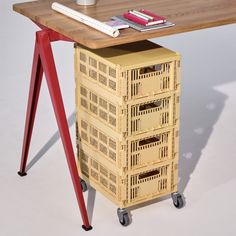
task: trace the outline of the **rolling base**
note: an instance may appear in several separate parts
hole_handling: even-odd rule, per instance
[[[84,225],[82,225],[82,227],[85,231],[89,231],[92,230],[93,227],[91,226],[87,227]]]
[[[27,173],[26,172],[22,172],[18,171],[18,173],[17,171],[18,175],[22,177],[27,175]]]

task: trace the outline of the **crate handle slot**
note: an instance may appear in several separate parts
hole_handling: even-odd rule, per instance
[[[154,171],[147,172],[139,175],[139,179],[142,179],[150,177],[156,175],[157,175],[161,172],[158,170],[152,170]]]
[[[158,135],[159,136],[154,136],[150,138],[144,139],[139,141],[139,146],[141,146],[149,144],[160,141],[160,136]]]
[[[157,108],[155,107],[160,107],[162,102],[161,100],[157,100],[155,101],[141,105],[139,107],[139,111],[143,111],[148,109]]]
[[[150,66],[141,68],[139,72],[141,74],[147,74],[148,73],[162,70],[162,64],[158,64],[156,65]]]

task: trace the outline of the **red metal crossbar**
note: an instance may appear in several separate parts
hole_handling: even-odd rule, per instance
[[[55,114],[66,156],[71,176],[75,191],[81,214],[84,223],[82,227],[86,230],[92,229],[89,222],[84,200],[80,183],[80,179],[77,168],[74,154],[71,140],[61,93],[51,46],[51,42],[62,40],[63,41],[73,41],[66,37],[54,31],[39,25],[42,30],[37,32],[36,33],[36,37],[33,62],[31,78],[28,101],[25,125],[24,138],[22,152],[20,171],[17,173],[21,176],[26,176],[26,166],[34,122],[43,75],[44,71],[46,79]]]

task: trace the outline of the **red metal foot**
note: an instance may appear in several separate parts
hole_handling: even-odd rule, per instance
[[[84,226],[86,225],[82,225],[82,227],[85,231],[89,231],[93,229],[92,225],[91,227],[90,225],[88,228]]]
[[[64,106],[61,93],[59,84],[55,65],[51,46],[51,42],[56,41],[62,40],[67,41],[71,40],[61,35],[54,31],[47,29],[43,28],[43,30],[36,32],[36,38],[35,49],[33,65],[27,111],[25,130],[23,147],[22,152],[21,166],[20,171],[17,173],[22,176],[26,174],[25,171],[32,132],[37,105],[42,78],[43,71],[45,75],[56,118],[60,134],[64,148],[71,176],[80,210],[84,225],[82,226],[86,231],[92,229],[89,223],[88,217],[85,205],[78,172],[77,168],[68,126],[65,113]]]
[[[28,174],[26,172],[22,172],[18,171],[18,175],[22,177],[26,176]]]

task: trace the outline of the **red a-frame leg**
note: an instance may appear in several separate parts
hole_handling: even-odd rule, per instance
[[[60,134],[64,148],[70,172],[76,195],[84,225],[82,227],[86,230],[92,229],[89,223],[88,217],[85,205],[78,172],[77,168],[68,126],[65,113],[62,97],[59,84],[55,65],[51,46],[51,42],[60,40],[69,41],[71,39],[66,38],[59,34],[51,30],[43,28],[44,29],[36,33],[36,38],[34,55],[31,78],[26,117],[24,137],[20,170],[18,173],[21,177],[26,175],[26,167],[30,143],[31,139],[35,116],[38,100],[42,79],[43,71],[45,75],[56,118],[58,125]]]

